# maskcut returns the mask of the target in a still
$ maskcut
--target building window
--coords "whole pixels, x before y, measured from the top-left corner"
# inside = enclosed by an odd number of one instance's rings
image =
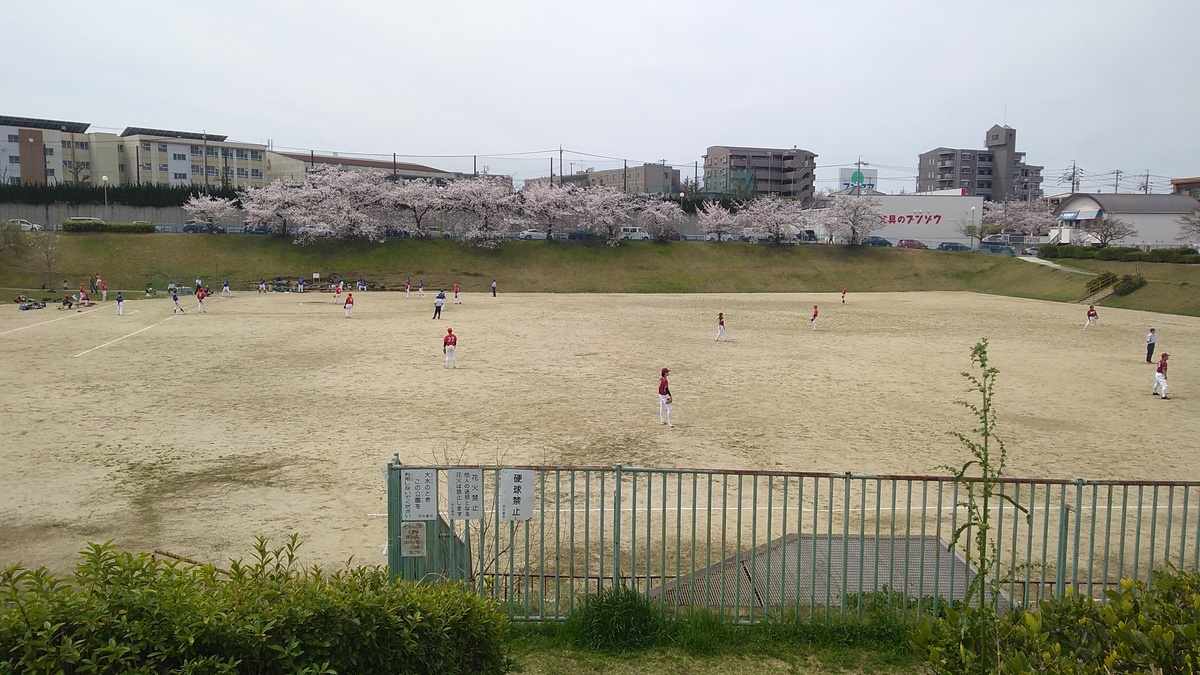
[[[9,163],[12,164],[19,164],[20,160],[19,156],[15,155],[10,155],[9,158]]]
[[[237,168],[237,178],[248,178],[248,170],[244,168]]]
[[[46,176],[49,177],[54,177],[55,175],[55,170],[51,168],[47,168],[46,171]]]
[[[89,149],[90,143],[85,141],[76,141],[75,144],[76,149],[80,149],[87,150]]]
[[[244,160],[248,158],[248,151],[244,149],[237,149],[235,153],[237,159],[240,159]]]
[[[970,187],[971,183],[967,180],[964,180],[960,182],[960,186],[965,188]]]
[[[234,155],[233,150],[228,148],[222,148],[222,157],[227,158],[232,158]]]
[[[61,147],[65,149],[69,149],[71,146],[71,142],[67,140],[63,140],[62,142],[61,140]]]
[[[185,153],[172,153],[172,160],[177,161],[187,161],[188,157]]]
[[[145,151],[150,151],[151,147],[149,142],[142,142],[141,145],[141,149]]]
[[[83,169],[90,169],[90,162],[84,161],[78,163],[79,167]]]
[[[251,160],[256,161],[261,161],[263,157],[262,152],[257,150],[252,150],[250,153]]]
[[[208,166],[207,169],[207,175],[212,176],[216,176],[217,174],[217,167],[213,166]]]
[[[71,168],[72,164],[72,162],[68,160],[63,160],[62,164],[64,168]]]
[[[151,171],[152,169],[152,164],[148,162],[146,162],[141,164],[141,169],[145,171]]]
[[[263,174],[262,170],[258,169],[251,169],[251,177],[257,179],[263,179]]]
[[[54,148],[50,147],[45,147],[45,156],[54,156]]]
[[[193,156],[198,156],[202,155],[203,151],[201,146],[192,145],[190,148],[190,154]]]
[[[158,152],[164,153],[168,152],[168,146],[165,144],[158,144]]]
[[[176,180],[188,180],[188,173],[174,173],[172,177]]]
[[[218,148],[214,147],[207,147],[207,156],[212,157],[218,157]]]
[[[124,145],[122,144],[118,144],[117,146],[117,150],[120,154],[124,152]]]
[[[191,173],[194,175],[203,175],[203,167],[198,164],[191,164]]]
[[[233,168],[229,167],[225,167],[224,170],[224,174],[227,178],[228,177],[233,175]]]
[[[161,172],[168,172],[169,170],[168,164],[163,164],[159,163],[159,169],[157,169]]]
[[[19,135],[13,134],[9,134],[7,137],[8,142],[13,143],[18,143],[19,141]]]
[[[970,153],[966,153],[966,152],[962,154],[962,159],[965,160],[971,160],[972,158],[972,154]]]
[[[10,177],[9,179],[9,183],[13,185],[20,185],[20,181],[21,182],[19,177]]]
[[[126,170],[125,165],[123,164],[119,164],[118,167],[119,172],[125,172]]]

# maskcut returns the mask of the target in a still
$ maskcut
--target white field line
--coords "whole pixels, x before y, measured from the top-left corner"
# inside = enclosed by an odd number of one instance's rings
[[[96,311],[103,308],[98,306],[95,308],[80,312],[75,312],[65,316],[37,323],[8,330],[0,333],[2,335],[58,321],[71,318]]]
[[[175,315],[172,315],[154,324],[145,327],[126,335],[102,344],[98,346],[75,355],[76,358],[110,345],[159,325],[164,322],[169,320]]]
[[[702,507],[694,508],[669,506],[664,509],[657,506],[649,507],[624,507],[619,510],[623,513],[647,513],[680,512],[684,514],[692,511],[698,516],[705,516],[710,512]],[[830,509],[824,508],[820,509],[804,508],[798,512],[841,515],[847,513],[887,515],[890,509],[852,508],[847,512],[841,508]],[[580,507],[574,508],[564,507],[556,510],[560,513],[585,513],[613,512],[612,507]],[[786,510],[790,513],[796,513],[797,509],[780,505],[759,505],[754,507],[748,506],[740,509],[744,512],[769,510],[777,512]],[[1135,505],[1125,508],[1126,512],[1135,513],[1139,510],[1168,510],[1168,505],[1147,505],[1139,506]],[[926,509],[925,513],[956,511],[962,512],[968,510],[963,506],[945,506]],[[1108,509],[1103,505],[1097,505],[1094,510],[1091,506],[1084,506],[1079,510],[1098,512],[1104,510],[1115,512],[1120,511],[1119,506]],[[1036,505],[1033,510],[1049,512],[1060,509],[1056,506]],[[367,513],[367,517],[386,517],[388,513]],[[914,520],[921,517],[920,509],[913,509],[912,514]],[[1186,511],[1190,512],[1200,510],[1200,505],[1190,505]],[[894,513],[898,516],[903,516],[907,510],[898,508]],[[1175,504],[1170,510],[1181,512],[1185,510],[1180,506]],[[739,510],[734,505],[725,509],[732,514]],[[719,507],[714,507],[711,512],[718,515],[723,510]],[[556,509],[548,508],[541,513],[553,514]],[[999,513],[999,507],[990,507],[988,511]],[[1009,505],[1004,510],[1009,513],[1015,510]]]

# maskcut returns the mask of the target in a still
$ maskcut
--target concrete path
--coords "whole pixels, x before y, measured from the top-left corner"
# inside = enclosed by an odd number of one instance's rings
[[[1033,256],[1018,256],[1019,259],[1025,261],[1043,265],[1067,272],[1081,274],[1091,276],[1097,276],[1097,274],[1092,272],[1066,267],[1052,261],[1043,259]]]

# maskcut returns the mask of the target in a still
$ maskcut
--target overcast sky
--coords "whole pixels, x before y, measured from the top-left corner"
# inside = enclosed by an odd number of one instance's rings
[[[1168,191],[1170,177],[1200,176],[1200,82],[1195,0],[1107,1],[912,2],[899,0],[740,2],[575,1],[261,1],[253,0],[70,2],[3,0],[0,12],[6,67],[0,70],[0,114],[89,122],[95,132],[134,126],[215,133],[285,149],[408,156],[411,161],[451,170],[471,170],[473,154],[482,168],[519,179],[546,174],[561,145],[568,171],[666,159],[689,176],[709,145],[796,146],[818,153],[818,188],[833,184],[838,168],[861,158],[879,169],[883,191],[913,190],[918,154],[940,146],[979,148],[990,125],[1006,123],[1018,130],[1017,145],[1031,163],[1044,165],[1048,195],[1067,189],[1058,180],[1074,159],[1087,175],[1083,189],[1113,191],[1113,170],[1123,171],[1121,190],[1138,189],[1148,169],[1155,192]]]

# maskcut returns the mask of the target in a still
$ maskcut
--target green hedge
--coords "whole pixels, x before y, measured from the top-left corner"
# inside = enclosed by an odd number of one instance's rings
[[[173,186],[149,184],[110,185],[106,192],[103,185],[75,184],[51,184],[0,185],[0,203],[16,203],[40,205],[52,204],[99,205],[107,203],[139,207],[180,207],[191,197],[206,194],[216,197],[234,199],[238,198],[238,192],[230,188],[223,189],[214,184],[207,190],[202,186]]]
[[[252,564],[233,563],[227,576],[211,567],[153,560],[149,555],[120,552],[108,545],[90,544],[72,580],[56,579],[44,569],[30,570],[11,565],[0,574],[0,673],[30,672],[147,673],[503,673],[507,660],[502,646],[509,623],[493,606],[459,584],[390,583],[383,568],[346,568],[335,573],[294,567],[295,537],[284,547],[269,550],[265,540],[259,539]]]
[[[1147,281],[1142,275],[1127,275],[1121,276],[1119,281],[1114,286],[1114,293],[1118,295],[1127,295],[1146,285]]]
[[[1117,247],[1099,248],[1084,246],[1062,245],[1044,245],[1039,248],[1039,257],[1044,259],[1067,258],[1130,262],[1164,262],[1190,264],[1200,263],[1200,253],[1189,247],[1158,249],[1147,251],[1130,247]]]
[[[155,226],[151,223],[117,223],[78,221],[63,221],[59,224],[64,232],[110,232],[133,233],[155,233]]]

